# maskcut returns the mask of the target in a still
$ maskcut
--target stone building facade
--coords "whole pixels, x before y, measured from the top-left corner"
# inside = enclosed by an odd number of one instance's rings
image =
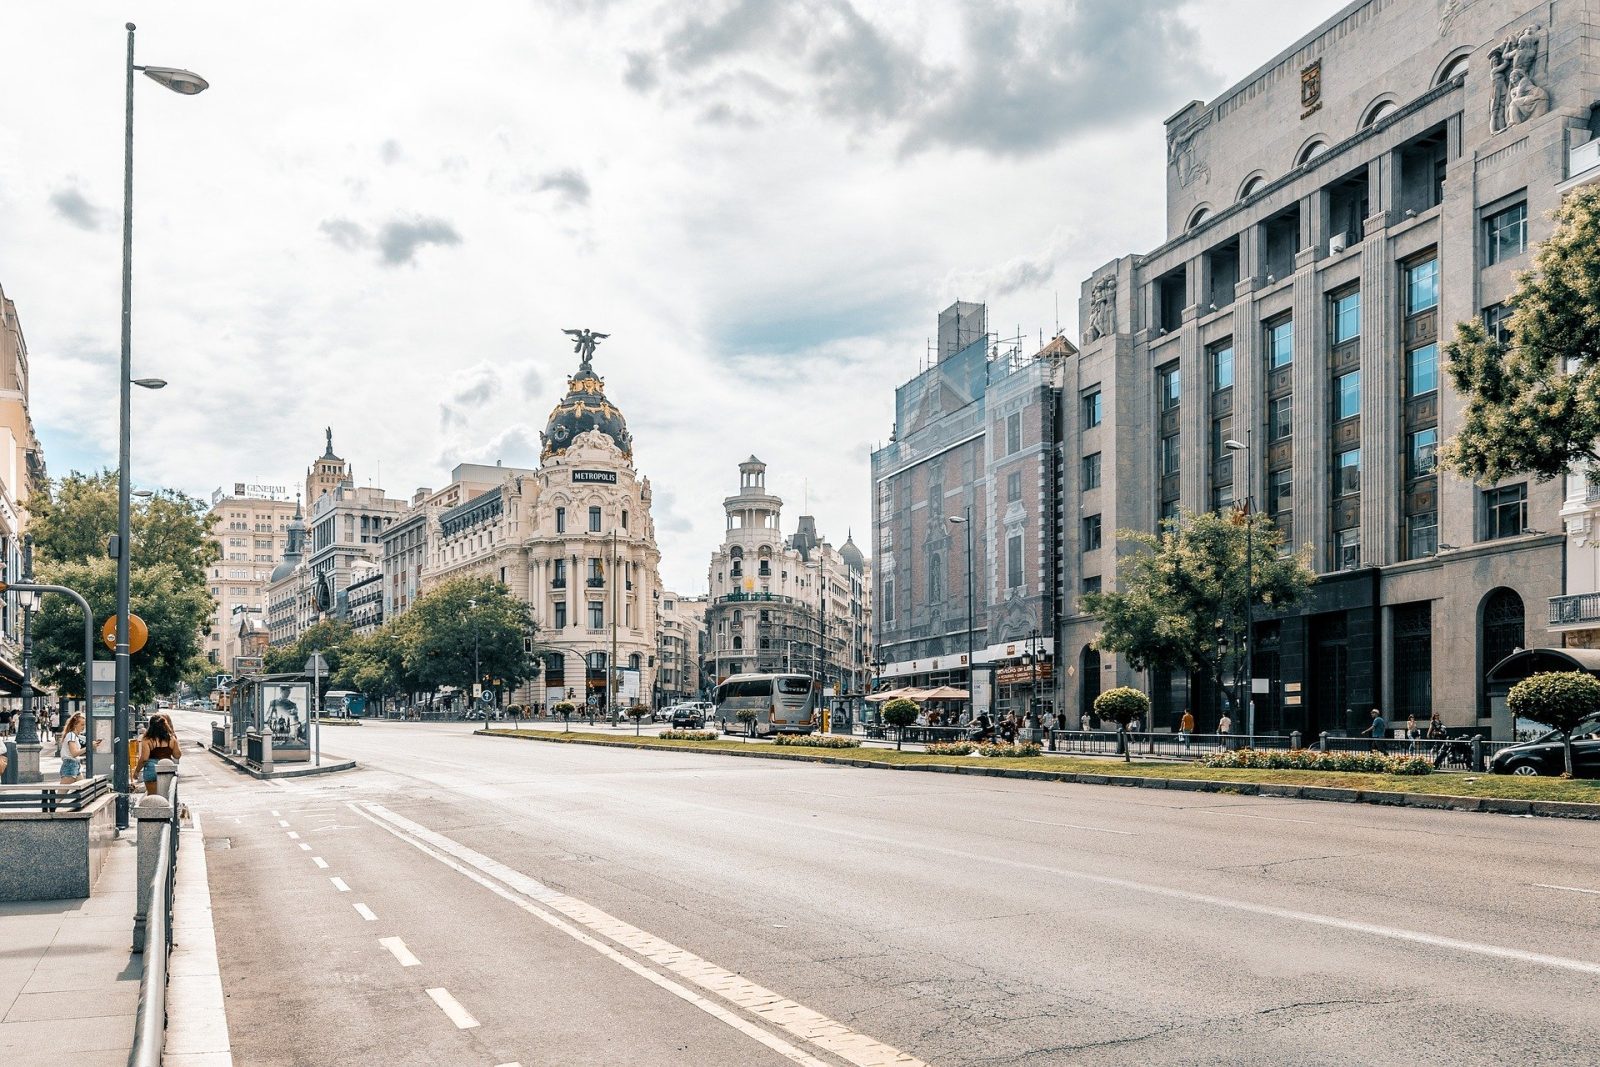
[[[707,647],[706,612],[708,601],[707,596],[684,596],[670,592],[663,592],[660,602],[660,625],[658,633],[658,670],[656,680],[656,706],[667,706],[677,703],[701,699],[708,687],[699,667]]]
[[[219,488],[212,496],[211,514],[215,516],[210,539],[218,546],[219,557],[208,569],[209,591],[216,604],[211,625],[201,644],[209,659],[224,671],[239,673],[239,657],[252,658],[240,640],[240,622],[247,616],[265,618],[267,582],[286,549],[287,528],[296,511],[296,502],[282,498],[276,487],[253,487],[245,483],[234,483],[231,493]]]
[[[462,573],[493,576],[530,604],[540,628],[538,642],[555,650],[546,657],[541,678],[516,699],[540,707],[566,697],[605,711],[613,664],[617,703],[649,702],[654,691],[658,649],[659,557],[652,518],[650,481],[634,469],[632,440],[621,413],[608,399],[587,358],[568,382],[568,392],[552,412],[542,436],[541,465],[535,470],[500,468],[499,484],[439,513],[423,581],[427,587]]]
[[[1562,590],[1561,485],[1521,477],[1479,487],[1435,469],[1435,448],[1458,428],[1462,403],[1445,378],[1442,351],[1456,321],[1476,319],[1500,329],[1505,301],[1597,127],[1593,106],[1600,91],[1593,5],[1532,4],[1526,0],[1363,0],[1350,5],[1213,101],[1190,103],[1168,121],[1167,234],[1161,247],[1107,263],[1082,285],[1083,349],[1064,382],[1062,461],[1066,495],[1077,502],[1079,539],[1062,554],[1067,606],[1061,625],[1064,700],[1076,711],[1106,686],[1135,683],[1152,690],[1155,726],[1169,725],[1192,702],[1206,729],[1218,714],[1215,695],[1189,692],[1182,677],[1138,677],[1126,663],[1094,651],[1095,621],[1077,613],[1076,594],[1115,582],[1117,528],[1154,530],[1164,517],[1249,501],[1272,516],[1308,554],[1319,580],[1305,605],[1255,622],[1258,731],[1358,730],[1374,705],[1393,721],[1439,713],[1448,727],[1489,727],[1485,672],[1513,649],[1552,642],[1542,605]],[[1092,486],[1081,477],[1088,455],[1116,456]],[[1092,545],[1082,537],[1092,516],[1101,535]]]
[[[8,577],[22,574],[22,541],[28,526],[28,504],[34,486],[46,478],[43,450],[35,434],[31,417],[28,349],[15,305],[0,289],[0,567]],[[0,597],[0,695],[20,693],[22,616],[14,595]]]
[[[974,696],[978,710],[1051,712],[1056,701],[1048,667],[1032,665],[1053,658],[1062,586],[1060,563],[1064,527],[1078,534],[1080,515],[1063,507],[1059,442],[1063,378],[1077,350],[1061,336],[1028,355],[1016,339],[1003,344],[989,332],[986,305],[959,301],[940,314],[936,358],[896,392],[896,423],[889,443],[872,453],[875,622],[882,686],[968,686],[968,530],[971,535],[971,645],[978,668]],[[1109,478],[1115,463],[1110,450],[1080,460],[1084,477]],[[1081,400],[1099,414],[1098,398],[1085,394]],[[1111,526],[1093,535],[1107,538]]]

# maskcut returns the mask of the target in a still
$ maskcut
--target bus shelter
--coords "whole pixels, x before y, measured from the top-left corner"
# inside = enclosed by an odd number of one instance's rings
[[[255,754],[270,743],[270,762],[307,762],[311,759],[310,726],[312,699],[310,680],[301,674],[261,674],[235,679],[230,690],[228,706],[229,726],[236,750],[259,762]]]

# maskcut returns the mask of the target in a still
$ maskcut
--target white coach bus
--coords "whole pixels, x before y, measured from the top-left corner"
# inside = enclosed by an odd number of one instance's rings
[[[756,713],[755,726],[757,734],[791,733],[810,734],[819,727],[822,684],[808,675],[792,674],[741,674],[732,676],[718,686],[715,692],[715,717],[720,721],[723,732],[744,732],[749,728],[739,717],[739,710],[750,709]]]

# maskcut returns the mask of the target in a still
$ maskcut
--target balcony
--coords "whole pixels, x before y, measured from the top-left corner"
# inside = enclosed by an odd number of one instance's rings
[[[737,592],[718,597],[715,603],[746,602],[758,601],[797,604],[802,603],[793,598],[767,592],[753,592]]]
[[[1600,166],[1600,137],[1569,148],[1568,178],[1576,177]]]
[[[602,577],[589,577],[586,581],[587,588],[603,588],[606,580]]]
[[[1555,629],[1582,629],[1600,627],[1600,592],[1550,597],[1548,603],[1548,625]]]
[[[565,578],[554,578],[551,582],[551,587],[554,589],[565,589],[567,586],[567,582]]]

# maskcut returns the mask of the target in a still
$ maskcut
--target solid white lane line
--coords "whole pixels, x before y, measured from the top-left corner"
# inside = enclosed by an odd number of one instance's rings
[[[330,866],[325,860],[320,857],[313,856],[312,859],[319,869],[326,869]]]
[[[309,851],[311,850],[311,846],[306,843],[300,843],[298,847],[302,850]]]
[[[367,921],[376,921],[377,917],[365,903],[359,902],[353,904],[354,909]]]
[[[826,1067],[825,1062],[625,955],[531,901],[537,901],[607,939],[642,956],[777,1027],[858,1067],[888,1063],[902,1067],[927,1067],[921,1061],[703,959],[679,947],[625,923],[581,901],[557,892],[528,876],[382,807],[371,803],[365,812],[352,803],[352,810],[584,944],[793,1061],[812,1067]]]
[[[420,966],[420,961],[407,947],[401,938],[397,937],[379,938],[379,944],[386,948],[397,960],[404,967]]]
[[[1221,815],[1232,817],[1240,817],[1268,821],[1291,823],[1306,825],[1325,825],[1316,821],[1284,818],[1267,816],[1238,812],[1203,809],[1192,809],[1203,814]]]
[[[1584,894],[1600,896],[1600,890],[1549,884],[1538,883],[1534,883],[1534,887],[1568,891]]]
[[[426,993],[458,1028],[463,1029],[478,1027],[479,1023],[445,988],[428,988]]]
[[[330,880],[339,892],[349,892],[350,888],[340,877],[331,877]]]
[[[1031,819],[1023,819],[1017,821],[1039,825],[1052,826],[1126,836],[1137,836],[1134,832],[1092,826]]]
[[[300,833],[293,831],[288,831],[287,834],[288,838],[292,840],[298,840],[300,837]]]

